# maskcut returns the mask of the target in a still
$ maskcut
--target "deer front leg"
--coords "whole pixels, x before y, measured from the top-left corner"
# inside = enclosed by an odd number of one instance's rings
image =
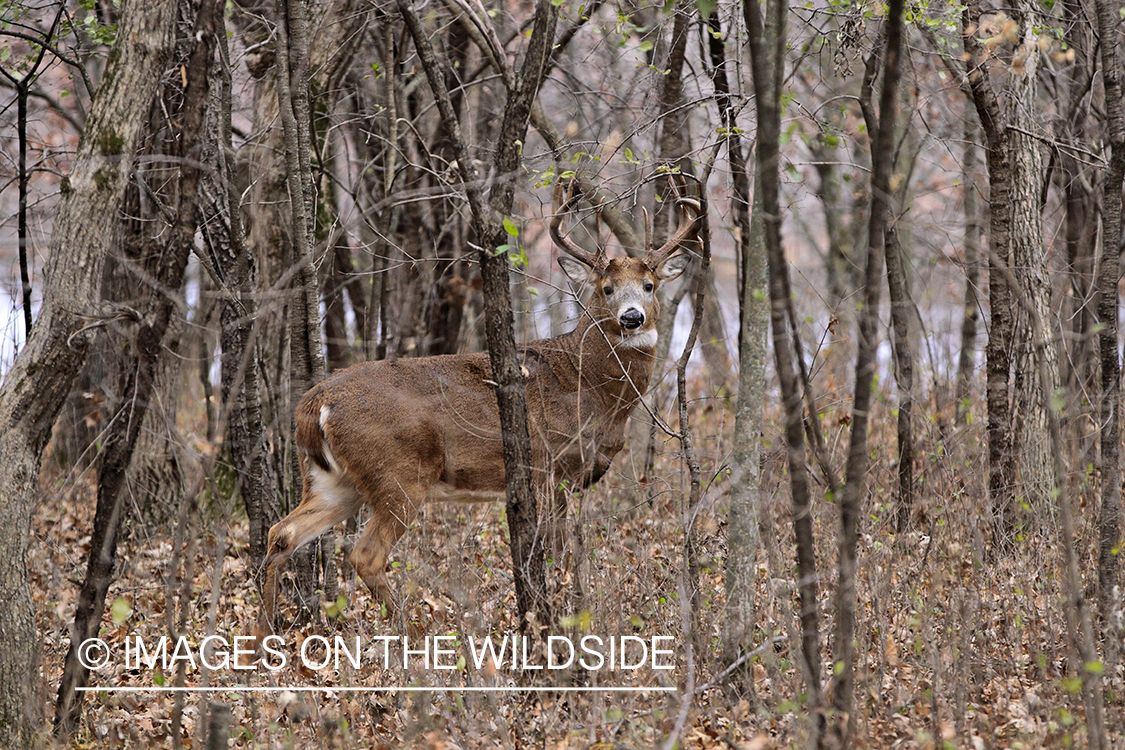
[[[296,548],[286,549],[283,542],[279,541],[278,531],[282,524],[278,523],[271,528],[268,539],[266,559],[264,566],[265,570],[262,602],[255,631],[255,648],[260,649],[263,641],[266,637],[274,632],[274,620],[278,590],[278,577],[280,570],[292,555]]]
[[[265,572],[262,604],[255,632],[256,644],[260,647],[263,639],[273,632],[280,572],[295,551],[337,524],[354,515],[358,508],[359,498],[353,489],[327,473],[312,466],[305,477],[303,500],[294,510],[270,529],[264,566]]]

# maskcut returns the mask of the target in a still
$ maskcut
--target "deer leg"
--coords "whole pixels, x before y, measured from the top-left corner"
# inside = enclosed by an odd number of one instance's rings
[[[302,502],[289,514],[270,529],[264,566],[265,574],[262,605],[255,633],[258,645],[273,629],[280,571],[295,551],[337,524],[356,514],[361,501],[354,488],[341,481],[338,475],[310,466],[305,476]]]
[[[370,504],[371,516],[363,533],[351,552],[350,559],[353,566],[379,604],[385,607],[388,613],[395,612],[395,603],[386,575],[387,560],[395,544],[404,533],[416,514],[416,505],[404,490],[395,489],[400,501],[387,501]],[[423,497],[423,493],[414,496]]]

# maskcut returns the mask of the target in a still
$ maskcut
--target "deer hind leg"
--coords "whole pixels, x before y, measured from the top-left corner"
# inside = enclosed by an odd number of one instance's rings
[[[417,506],[425,496],[424,490],[417,488],[412,492],[397,486],[391,494],[383,493],[381,501],[369,504],[370,518],[364,531],[352,551],[350,557],[353,566],[379,604],[385,607],[388,614],[395,612],[395,603],[386,575],[386,564],[394,546],[417,514]]]
[[[304,470],[303,499],[297,508],[270,529],[264,566],[265,572],[263,599],[256,631],[257,643],[273,631],[273,620],[276,606],[280,571],[295,551],[337,524],[356,514],[362,502],[357,490],[344,476],[342,472],[326,471],[311,463]]]

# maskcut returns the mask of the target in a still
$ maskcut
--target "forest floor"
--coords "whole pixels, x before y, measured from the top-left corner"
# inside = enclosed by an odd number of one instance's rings
[[[640,486],[627,473],[628,450],[571,515],[575,551],[551,569],[573,603],[561,633],[578,647],[585,635],[604,660],[600,669],[534,670],[543,660],[479,659],[482,640],[519,633],[502,504],[429,504],[396,548],[389,579],[403,606],[386,619],[340,555],[340,599],[325,604],[320,622],[281,630],[278,651],[287,657],[284,668],[241,670],[222,664],[222,649],[207,652],[212,670],[203,669],[198,648],[208,635],[220,636],[233,653],[236,636],[251,635],[259,600],[248,565],[246,517],[215,501],[200,500],[199,511],[151,528],[134,521],[118,551],[119,566],[100,633],[110,650],[109,664],[90,675],[91,686],[150,688],[176,685],[176,666],[185,665],[184,686],[221,688],[213,693],[95,692],[86,696],[83,722],[69,747],[170,747],[177,732],[185,747],[202,748],[209,701],[230,706],[232,748],[481,748],[660,747],[682,721],[681,748],[774,748],[806,746],[810,728],[804,675],[797,661],[796,580],[787,477],[774,449],[765,467],[756,643],[766,644],[740,688],[715,682],[721,663],[731,403],[700,399],[691,407],[705,488],[699,523],[702,597],[691,638],[684,604],[683,500],[688,484],[675,440],[660,442],[656,474],[666,481]],[[954,431],[946,414],[919,420],[918,498],[911,532],[893,534],[894,437],[891,407],[884,398],[876,416],[859,554],[855,748],[1042,748],[1086,745],[1084,715],[1061,600],[1061,561],[1053,510],[1030,513],[1011,556],[985,562],[987,515],[982,424]],[[44,726],[49,726],[90,541],[95,494],[92,472],[61,477],[47,463],[29,564],[41,638]],[[830,675],[839,513],[817,483],[814,511],[818,558],[822,676]],[[1079,513],[1083,571],[1092,572],[1095,502],[1084,473],[1076,470],[1070,495]],[[1107,674],[1107,720],[1115,747],[1124,742],[1122,673]],[[824,423],[836,472],[842,474],[847,416],[826,405]],[[319,665],[338,635],[349,650],[359,637],[359,668],[346,659]],[[626,688],[631,691],[479,691],[486,687],[523,687]],[[624,637],[627,668],[609,669],[608,641]],[[172,633],[188,636],[182,650],[167,642],[168,669],[156,654],[161,637]],[[263,687],[321,687],[325,691],[258,692]],[[336,543],[341,552],[355,539],[340,528]],[[409,691],[347,691],[374,687],[410,687]],[[641,665],[640,642],[650,650]]]

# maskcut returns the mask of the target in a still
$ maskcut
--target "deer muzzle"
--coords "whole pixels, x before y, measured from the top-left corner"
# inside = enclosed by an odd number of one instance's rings
[[[625,329],[630,330],[635,330],[645,323],[645,316],[643,312],[634,308],[630,308],[619,316],[619,324]]]

